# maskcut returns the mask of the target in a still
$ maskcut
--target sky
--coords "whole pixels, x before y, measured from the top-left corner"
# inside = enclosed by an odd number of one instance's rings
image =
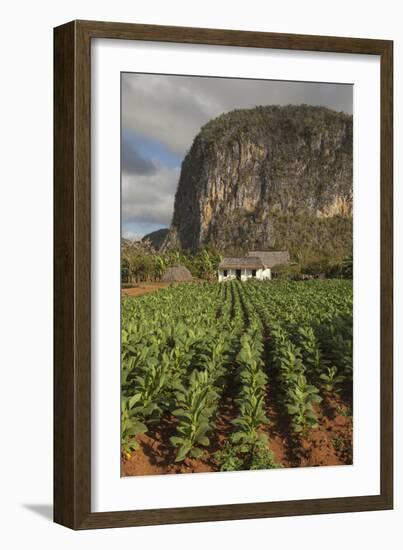
[[[353,107],[353,90],[351,85],[206,77],[126,73],[122,75],[121,149],[122,167],[122,235],[127,238],[137,239],[152,231],[169,226],[173,215],[174,196],[179,178],[181,163],[201,127],[211,119],[236,108],[250,108],[260,105],[306,104],[323,106],[351,114]]]

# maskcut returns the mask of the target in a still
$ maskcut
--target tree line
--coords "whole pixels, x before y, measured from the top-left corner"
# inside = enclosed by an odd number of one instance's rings
[[[193,254],[180,250],[172,250],[162,253],[154,250],[150,241],[133,241],[126,239],[122,239],[121,250],[121,276],[123,284],[160,281],[167,268],[180,265],[185,266],[195,278],[207,280],[216,280],[218,266],[224,255],[214,247],[208,246]],[[330,256],[294,253],[289,264],[275,266],[272,270],[272,277],[277,278],[295,280],[320,277],[331,278],[352,278],[353,272],[353,260],[352,255],[346,256]]]
[[[206,247],[194,254],[189,253],[179,250],[171,250],[163,253],[155,251],[149,241],[131,241],[127,239],[122,239],[121,250],[121,269],[122,283],[130,284],[149,281],[159,281],[162,277],[167,268],[179,265],[183,265],[189,270],[193,277],[209,280],[215,279],[219,263],[222,259],[222,255],[217,250],[212,247]]]

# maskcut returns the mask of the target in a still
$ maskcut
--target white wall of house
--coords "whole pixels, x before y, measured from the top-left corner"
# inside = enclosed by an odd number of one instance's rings
[[[271,279],[271,272],[270,268],[253,270],[248,268],[243,268],[239,271],[241,271],[241,281],[245,281],[249,279],[254,278],[261,280]],[[235,279],[237,270],[233,269],[224,270],[219,268],[218,273],[218,281],[220,282],[228,280]],[[254,276],[253,272],[254,270],[256,274]]]
[[[260,279],[262,280],[269,279],[273,278],[271,276],[271,270],[270,268],[266,268],[261,270]]]

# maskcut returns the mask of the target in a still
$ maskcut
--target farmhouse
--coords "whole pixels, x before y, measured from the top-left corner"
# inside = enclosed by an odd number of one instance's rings
[[[270,279],[271,277],[270,269],[266,270],[264,265],[260,258],[254,257],[242,257],[238,258],[224,258],[220,263],[218,267],[218,281],[223,281],[236,278],[240,280],[244,281],[250,278],[256,278],[261,280],[266,279]]]
[[[267,251],[249,251],[247,257],[229,258],[224,258],[220,263],[218,267],[218,278],[219,282],[235,278],[240,280],[245,281],[251,278],[255,278],[259,280],[264,280],[271,279],[271,268],[277,265],[289,262],[289,253],[286,251],[277,251],[273,252]]]

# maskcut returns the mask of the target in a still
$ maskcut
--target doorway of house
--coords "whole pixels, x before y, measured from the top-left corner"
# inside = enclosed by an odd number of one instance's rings
[[[236,279],[241,280],[241,271],[242,270],[238,269],[236,271]]]

